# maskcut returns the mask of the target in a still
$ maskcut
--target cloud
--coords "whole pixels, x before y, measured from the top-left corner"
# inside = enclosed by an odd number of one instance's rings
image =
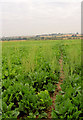
[[[2,18],[0,21],[2,21],[3,24],[1,25],[3,26],[2,29],[3,35],[19,35],[36,34],[40,34],[45,32],[49,33],[56,32],[80,32],[81,27],[80,29],[81,9],[81,5],[80,0],[72,0],[72,2],[71,2],[68,0],[32,0],[20,0],[20,3],[19,0],[16,1],[16,0],[10,2],[10,0],[3,0],[3,3],[2,0],[0,5],[2,9],[0,13],[1,15],[2,13]]]
[[[35,2],[33,1],[38,2],[81,2],[83,0],[71,0],[73,1],[67,0],[1,0],[1,2]]]

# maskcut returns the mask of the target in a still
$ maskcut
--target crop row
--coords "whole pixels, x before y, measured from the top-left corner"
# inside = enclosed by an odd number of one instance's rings
[[[56,96],[55,106],[55,110],[52,111],[52,117],[58,119],[66,119],[71,120],[69,119],[73,120],[73,119],[77,120],[81,120],[82,118],[82,98],[81,93],[82,95],[81,90],[81,73],[82,69],[81,64],[81,50],[80,45],[79,47],[76,43],[76,45],[65,45],[67,46],[62,45],[61,49],[63,54],[63,68],[65,79],[64,77],[63,84],[61,84],[61,88],[62,90],[59,95]]]
[[[3,72],[2,77],[3,81],[2,86],[2,101],[3,99],[2,108],[3,113],[2,115],[3,119],[6,118],[19,118],[21,117],[36,118],[37,114],[40,118],[48,116],[47,115],[45,112],[50,105],[52,104],[52,99],[51,101],[50,94],[51,94],[55,91],[56,87],[55,83],[57,83],[59,78],[59,65],[58,60],[60,56],[60,53],[58,48],[55,43],[54,47],[53,44],[53,42],[50,46],[48,43],[44,44],[43,45],[39,43],[39,45],[32,45],[30,48],[29,45],[25,46],[25,44],[21,46],[20,45],[18,46],[9,46],[9,44],[3,46],[3,55],[2,64],[3,68],[2,70]]]

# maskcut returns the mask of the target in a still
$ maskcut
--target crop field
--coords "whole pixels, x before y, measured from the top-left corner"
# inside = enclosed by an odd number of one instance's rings
[[[31,41],[18,41],[2,42],[2,116],[3,120],[5,120],[5,118],[17,118],[18,120],[32,118],[55,118],[61,120],[59,119],[76,120],[80,120],[82,119],[81,88],[81,69],[82,71],[81,62],[81,40],[48,40],[42,41],[44,40],[37,41],[33,40]],[[57,86],[60,84],[59,89]],[[54,99],[55,97],[54,102],[53,101],[53,97]]]

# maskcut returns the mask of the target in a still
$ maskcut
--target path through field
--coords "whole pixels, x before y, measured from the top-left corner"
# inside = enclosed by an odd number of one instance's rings
[[[61,57],[59,61],[60,67],[60,76],[59,83],[55,85],[57,85],[57,87],[54,93],[53,97],[51,97],[52,101],[52,105],[50,106],[48,112],[47,110],[47,114],[48,118],[52,118],[51,115],[52,109],[56,110],[55,109],[55,105],[56,95],[60,93],[58,92],[61,91],[61,87],[60,86],[62,83],[64,78],[63,65],[63,55],[61,55]]]

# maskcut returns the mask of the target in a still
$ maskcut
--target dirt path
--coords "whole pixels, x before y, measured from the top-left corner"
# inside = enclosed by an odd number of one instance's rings
[[[47,112],[48,118],[52,118],[51,115],[52,109],[56,110],[55,109],[55,105],[56,95],[60,93],[58,92],[61,91],[61,87],[60,86],[62,83],[64,78],[63,65],[63,55],[61,55],[61,57],[59,61],[60,67],[60,76],[59,83],[55,85],[57,85],[56,91],[54,93],[53,97],[51,97],[52,101],[52,105],[50,106],[48,111]]]

